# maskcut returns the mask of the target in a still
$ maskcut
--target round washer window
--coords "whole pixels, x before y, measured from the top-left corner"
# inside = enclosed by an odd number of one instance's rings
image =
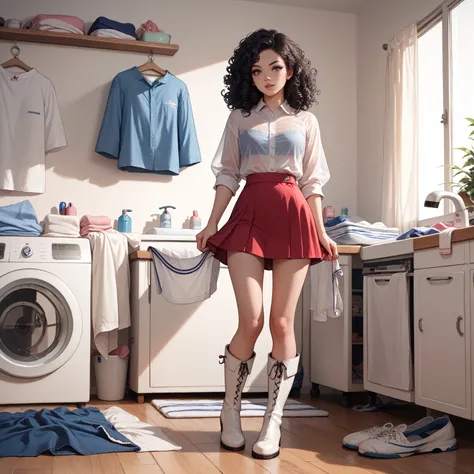
[[[26,365],[49,362],[61,354],[69,342],[72,331],[72,318],[70,309],[61,294],[53,287],[45,282],[32,279],[21,279],[13,282],[0,290],[0,351],[7,358],[14,362]]]

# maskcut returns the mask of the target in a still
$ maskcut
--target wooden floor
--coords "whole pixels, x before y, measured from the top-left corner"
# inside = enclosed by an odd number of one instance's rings
[[[328,410],[330,414],[329,418],[284,418],[283,423],[282,449],[279,458],[268,461],[254,460],[251,456],[251,447],[259,432],[261,419],[243,418],[243,425],[247,441],[245,453],[232,453],[221,450],[219,443],[219,419],[166,419],[149,403],[140,405],[132,401],[125,401],[115,404],[139,417],[142,421],[160,426],[172,440],[182,446],[182,451],[152,453],[124,453],[93,456],[42,456],[35,458],[0,458],[0,474],[188,474],[264,474],[268,473],[295,474],[366,474],[370,473],[411,474],[449,474],[474,472],[474,423],[454,419],[460,448],[456,452],[420,455],[398,460],[373,460],[362,457],[341,447],[341,440],[347,433],[387,422],[403,422],[410,423],[423,416],[424,412],[417,408],[397,409],[391,412],[363,413],[340,407],[337,399],[323,398],[313,401],[307,396],[302,396],[300,400]],[[23,411],[30,408],[38,409],[38,406],[18,407],[0,407],[5,411]],[[104,409],[113,404],[93,400],[89,405]]]

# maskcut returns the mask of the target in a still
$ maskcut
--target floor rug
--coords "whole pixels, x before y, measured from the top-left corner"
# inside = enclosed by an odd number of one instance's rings
[[[216,400],[207,400],[203,399],[199,400],[170,400],[154,399],[151,404],[167,418],[210,418],[219,417],[222,407],[223,402]],[[295,400],[289,399],[285,405],[283,417],[326,417],[329,415],[327,411],[307,405]],[[246,399],[242,400],[241,417],[263,417],[267,406],[267,399],[264,398],[260,399]]]

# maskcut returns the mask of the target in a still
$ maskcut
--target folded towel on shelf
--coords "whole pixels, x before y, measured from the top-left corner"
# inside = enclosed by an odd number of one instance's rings
[[[81,237],[87,237],[90,233],[97,232],[105,232],[112,229],[112,225],[89,225],[81,227],[80,232]]]
[[[29,28],[32,30],[37,30],[59,32],[76,34],[81,35],[85,35],[84,31],[78,28],[71,24],[61,20],[55,19],[45,19],[37,22]]]
[[[80,222],[80,226],[83,227],[90,225],[103,226],[111,226],[111,221],[109,217],[105,216],[99,216],[85,215],[81,218]]]
[[[95,31],[99,29],[110,29],[120,31],[120,32],[134,37],[134,39],[138,39],[135,30],[135,26],[130,23],[121,23],[110,19],[103,16],[99,16],[94,22],[91,26],[88,33],[90,35]]]
[[[310,311],[313,320],[320,322],[326,322],[328,317],[335,318],[339,317],[342,313],[343,309],[343,301],[340,293],[338,278],[344,275],[338,261],[324,261],[310,267]]]
[[[75,16],[66,15],[48,14],[38,14],[31,20],[31,24],[30,28],[33,29],[42,22],[46,23],[52,20],[56,20],[67,24],[72,26],[83,34],[84,34],[85,30],[85,26],[84,21],[79,18]]]
[[[121,32],[113,29],[98,29],[88,35],[91,36],[110,38],[114,38],[134,41],[137,39],[135,37]]]
[[[79,218],[76,216],[61,215],[53,214],[46,214],[44,222],[44,237],[80,237],[80,229]]]
[[[6,206],[0,207],[0,235],[34,236],[39,236],[43,233],[43,229],[38,221],[37,215],[32,205],[28,199],[20,202]]]

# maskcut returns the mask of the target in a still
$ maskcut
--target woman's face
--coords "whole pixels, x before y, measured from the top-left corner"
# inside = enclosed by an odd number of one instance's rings
[[[274,51],[272,49],[261,51],[259,61],[252,66],[251,72],[254,85],[265,95],[270,97],[282,92],[288,79],[292,78],[293,72],[291,69],[287,69],[283,58]]]

